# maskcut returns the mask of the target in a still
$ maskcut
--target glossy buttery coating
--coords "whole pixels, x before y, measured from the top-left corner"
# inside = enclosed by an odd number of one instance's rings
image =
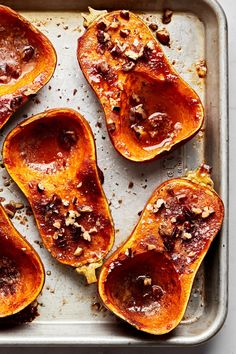
[[[27,120],[15,128],[6,138],[3,149],[3,155],[6,168],[13,179],[18,185],[29,200],[34,213],[41,236],[46,247],[55,259],[61,262],[77,268],[78,272],[86,273],[86,265],[94,273],[94,268],[102,265],[100,263],[112,246],[114,238],[113,224],[106,198],[103,191],[99,177],[94,140],[92,132],[86,120],[78,113],[69,109],[57,109],[44,112]],[[89,282],[97,280],[92,273]]]
[[[108,131],[112,142],[117,151],[128,159],[139,162],[156,158],[176,147],[194,136],[202,126],[204,116],[203,107],[198,96],[190,86],[181,78],[170,64],[165,56],[159,43],[141,19],[129,11],[114,11],[100,17],[90,25],[85,33],[79,38],[77,55],[80,66],[85,76],[97,95],[104,109]]]
[[[154,334],[164,334],[175,328],[182,319],[188,302],[195,275],[211,243],[221,227],[224,214],[223,203],[215,191],[205,184],[206,174],[203,170],[199,170],[195,177],[194,182],[187,179],[174,179],[164,182],[154,192],[145,207],[138,223],[130,237],[104,264],[99,279],[99,293],[105,305],[117,315],[140,330]]]
[[[44,283],[44,269],[41,261],[37,253],[32,247],[19,233],[13,226],[1,205],[0,206],[0,317],[5,317],[16,313],[23,309],[35,300],[41,291]]]
[[[1,46],[0,57],[0,128],[4,125],[14,112],[27,101],[29,97],[37,93],[50,79],[55,69],[57,59],[55,50],[48,38],[44,35],[23,17],[13,10],[5,6],[0,6],[0,42]]]

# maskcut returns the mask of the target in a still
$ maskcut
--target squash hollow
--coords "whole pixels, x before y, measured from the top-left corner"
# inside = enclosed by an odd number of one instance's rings
[[[39,231],[45,246],[54,258],[60,262],[76,268],[77,272],[85,275],[89,283],[96,282],[95,269],[101,265],[104,258],[112,246],[114,239],[114,233],[113,224],[107,201],[101,185],[96,159],[96,153],[93,135],[90,127],[86,120],[78,113],[70,109],[53,109],[37,115],[25,121],[11,131],[4,142],[3,157],[6,169],[28,199],[31,205]]]
[[[49,80],[53,74],[56,66],[57,59],[55,50],[49,39],[36,28],[28,21],[18,13],[8,7],[0,5],[0,23],[3,30],[0,33],[0,42],[1,46],[0,61],[0,130],[15,111],[19,109],[31,96],[36,94]]]
[[[117,151],[127,159],[138,162],[147,161],[160,157],[193,137],[199,130],[203,124],[204,116],[203,106],[196,92],[184,81],[170,64],[159,43],[149,29],[139,17],[128,11],[115,11],[101,15],[91,23],[85,33],[79,38],[78,43],[77,55],[79,64],[86,78],[95,92],[104,110],[108,132],[112,143]]]
[[[2,206],[0,204],[0,316],[1,318],[15,314],[22,310],[34,301],[41,292],[44,282],[44,269],[41,261],[37,253],[32,247],[19,233],[14,227],[7,216]]]
[[[214,238],[220,229],[223,221],[224,209],[221,199],[211,187],[211,181],[203,165],[197,172],[188,177],[192,179],[178,178],[167,181],[160,185],[153,193],[145,207],[138,223],[128,240],[116,251],[110,257],[104,264],[101,271],[98,284],[100,296],[106,307],[115,314],[140,330],[153,334],[159,335],[167,333],[175,328],[183,317],[190,295],[194,277]]]

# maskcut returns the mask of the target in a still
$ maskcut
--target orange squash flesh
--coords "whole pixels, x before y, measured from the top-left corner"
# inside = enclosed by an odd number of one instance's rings
[[[41,261],[38,255],[28,242],[24,239],[14,227],[7,216],[2,206],[0,204],[0,318],[15,314],[22,310],[34,301],[41,291],[44,283],[44,269]]]
[[[55,69],[57,60],[56,53],[51,43],[45,35],[44,35],[23,17],[13,10],[8,7],[0,5],[0,24],[1,28],[0,35],[0,44],[1,48],[0,57],[0,130],[15,111],[21,107],[30,97],[38,92],[50,79]]]
[[[141,19],[129,11],[114,11],[101,16],[90,25],[87,30],[78,41],[77,58],[83,73],[98,97],[104,110],[108,130],[112,143],[117,151],[127,159],[138,162],[150,160],[157,158],[193,137],[202,126],[204,117],[203,107],[198,96],[190,86],[181,78],[168,61],[159,43]]]
[[[28,199],[34,213],[38,228],[45,246],[54,258],[60,262],[76,268],[78,272],[85,275],[89,283],[96,281],[95,269],[100,266],[102,261],[112,246],[114,239],[113,223],[106,198],[103,191],[99,177],[94,140],[92,132],[86,120],[78,113],[69,109],[53,109],[37,115],[25,121],[10,132],[4,143],[3,152],[4,164],[9,173]]]
[[[214,238],[220,229],[222,224],[224,213],[223,203],[214,190],[210,188],[208,174],[203,166],[194,174],[190,175],[191,179],[178,178],[167,181],[160,185],[154,192],[145,207],[138,223],[130,237],[103,265],[99,279],[99,294],[106,307],[115,314],[140,330],[153,334],[159,335],[164,334],[174,329],[182,319],[188,302],[195,275]]]

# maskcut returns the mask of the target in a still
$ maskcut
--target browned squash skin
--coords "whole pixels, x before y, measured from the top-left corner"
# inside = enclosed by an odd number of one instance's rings
[[[54,258],[60,262],[77,268],[83,266],[95,264],[104,258],[112,246],[114,239],[114,233],[113,224],[106,198],[101,185],[96,159],[96,153],[93,135],[90,127],[86,120],[76,111],[67,108],[50,110],[26,120],[9,133],[4,143],[3,152],[4,162],[6,169],[28,199],[32,207],[40,234],[46,247]]]
[[[54,72],[57,59],[55,50],[48,38],[37,29],[28,21],[18,13],[8,7],[0,5],[0,24],[5,30],[0,32],[0,40],[2,51],[0,55],[0,130],[15,111],[19,109],[31,96],[36,94],[50,79]]]
[[[99,294],[106,307],[115,314],[140,330],[153,334],[159,335],[164,334],[174,329],[182,319],[188,302],[195,275],[211,243],[221,227],[224,214],[224,209],[222,201],[215,191],[204,185],[185,179],[177,178],[165,182],[156,189],[147,203],[137,225],[128,240],[116,251],[110,257],[103,265],[99,279]]]
[[[114,11],[99,18],[90,25],[85,33],[79,38],[78,43],[77,55],[79,64],[86,78],[95,92],[104,110],[108,130],[112,143],[117,151],[127,159],[138,162],[147,161],[157,158],[190,139],[197,133],[203,124],[204,116],[203,107],[198,96],[194,91],[178,74],[168,61],[159,43],[141,19],[129,11],[127,16],[123,16],[121,11]]]
[[[44,284],[44,270],[43,265],[37,253],[32,247],[20,234],[14,227],[7,216],[2,206],[0,204],[0,316],[1,318],[15,314],[22,310],[34,301],[40,293]]]

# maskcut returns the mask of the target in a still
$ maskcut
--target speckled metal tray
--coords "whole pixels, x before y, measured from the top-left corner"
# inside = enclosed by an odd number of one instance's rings
[[[1,144],[9,131],[24,118],[53,107],[70,107],[78,110],[91,124],[97,142],[98,163],[105,176],[104,189],[110,202],[116,230],[116,240],[114,248],[127,238],[137,221],[139,212],[152,192],[163,180],[176,176],[182,176],[186,169],[196,168],[204,159],[213,167],[215,187],[225,201],[226,215],[223,229],[214,242],[196,278],[186,313],[180,325],[170,334],[159,337],[141,333],[116,318],[110,313],[102,308],[98,311],[96,285],[86,286],[83,280],[73,270],[54,261],[42,246],[33,217],[27,215],[26,207],[14,216],[13,223],[38,251],[44,263],[47,274],[45,287],[40,297],[39,316],[32,323],[12,328],[0,328],[0,345],[110,345],[133,345],[140,346],[153,345],[184,345],[197,344],[210,338],[217,332],[223,323],[227,312],[227,286],[228,162],[227,143],[228,135],[227,104],[227,34],[226,21],[223,11],[214,0],[180,0],[176,1],[140,0],[108,0],[66,0],[37,1],[31,0],[7,0],[2,3],[17,9],[52,40],[58,55],[58,64],[53,78],[45,87],[10,120],[1,133]],[[175,10],[171,23],[167,25],[171,38],[171,46],[163,48],[177,70],[198,93],[204,102],[206,113],[206,125],[194,139],[163,159],[145,164],[134,164],[119,156],[113,148],[106,131],[102,109],[79,68],[76,57],[77,39],[83,32],[81,12],[86,11],[88,5],[98,9],[110,9],[127,8],[138,13],[148,22],[157,22],[161,26],[161,11],[164,6]],[[15,184],[11,182],[5,168],[0,168],[0,197],[5,199],[4,204],[11,200],[27,202]],[[200,79],[196,72],[196,63],[202,59],[207,59],[208,73],[206,80]]]

